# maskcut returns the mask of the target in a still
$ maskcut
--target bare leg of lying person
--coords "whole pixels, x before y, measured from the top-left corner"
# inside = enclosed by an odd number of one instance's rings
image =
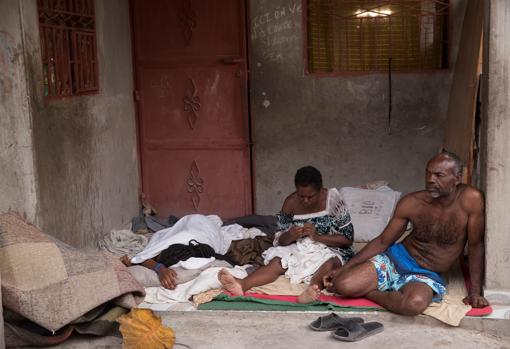
[[[342,264],[339,258],[334,257],[323,263],[321,267],[315,273],[311,280],[309,285],[303,293],[298,297],[297,302],[303,304],[314,302],[320,299],[321,292],[325,287],[323,279],[330,271],[341,268]]]
[[[238,296],[243,295],[245,291],[249,290],[250,288],[266,284],[272,282],[277,279],[280,275],[284,274],[286,270],[281,265],[281,260],[279,257],[275,257],[270,261],[268,265],[261,267],[254,272],[243,279],[238,279],[233,276],[225,269],[220,270],[218,274],[218,278],[223,287],[232,294]]]

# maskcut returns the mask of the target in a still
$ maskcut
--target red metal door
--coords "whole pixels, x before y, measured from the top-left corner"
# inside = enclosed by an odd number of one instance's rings
[[[139,136],[143,193],[162,217],[171,214],[180,216],[192,213],[217,214],[223,217],[241,216],[252,212],[252,204],[249,131],[247,96],[245,13],[244,0],[132,0],[132,10],[136,76],[136,98],[138,102]]]

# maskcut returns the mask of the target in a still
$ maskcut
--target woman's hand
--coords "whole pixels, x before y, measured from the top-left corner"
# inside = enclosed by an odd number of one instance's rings
[[[317,234],[316,229],[314,225],[310,223],[305,223],[303,227],[303,236],[307,236],[308,237],[313,241],[317,241],[319,235]]]
[[[283,233],[279,238],[279,244],[282,246],[287,246],[295,242],[304,236],[304,230],[302,226],[297,226],[293,225],[293,226]]]
[[[304,236],[304,227],[298,226],[292,226],[289,230],[290,234],[292,234],[295,239],[296,240]]]

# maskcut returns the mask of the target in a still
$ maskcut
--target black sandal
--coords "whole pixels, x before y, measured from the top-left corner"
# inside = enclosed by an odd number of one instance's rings
[[[350,322],[344,326],[338,328],[333,332],[331,333],[334,338],[341,341],[354,342],[378,333],[382,332],[384,328],[383,324],[378,322],[358,323],[354,322]]]
[[[309,324],[309,326],[312,330],[319,331],[330,331],[335,330],[340,327],[344,327],[350,323],[363,323],[364,321],[363,319],[358,317],[348,318],[344,318],[340,317],[334,313],[329,314],[318,318]]]

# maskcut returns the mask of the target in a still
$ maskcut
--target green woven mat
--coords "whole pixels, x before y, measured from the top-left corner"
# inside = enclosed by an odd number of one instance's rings
[[[319,301],[314,303],[306,304],[298,304],[298,303],[241,296],[232,297],[225,294],[220,294],[213,299],[213,301],[199,305],[198,310],[229,310],[252,311],[329,311],[348,312],[371,311],[385,311],[384,309],[376,307],[360,307],[342,306],[332,303]]]

